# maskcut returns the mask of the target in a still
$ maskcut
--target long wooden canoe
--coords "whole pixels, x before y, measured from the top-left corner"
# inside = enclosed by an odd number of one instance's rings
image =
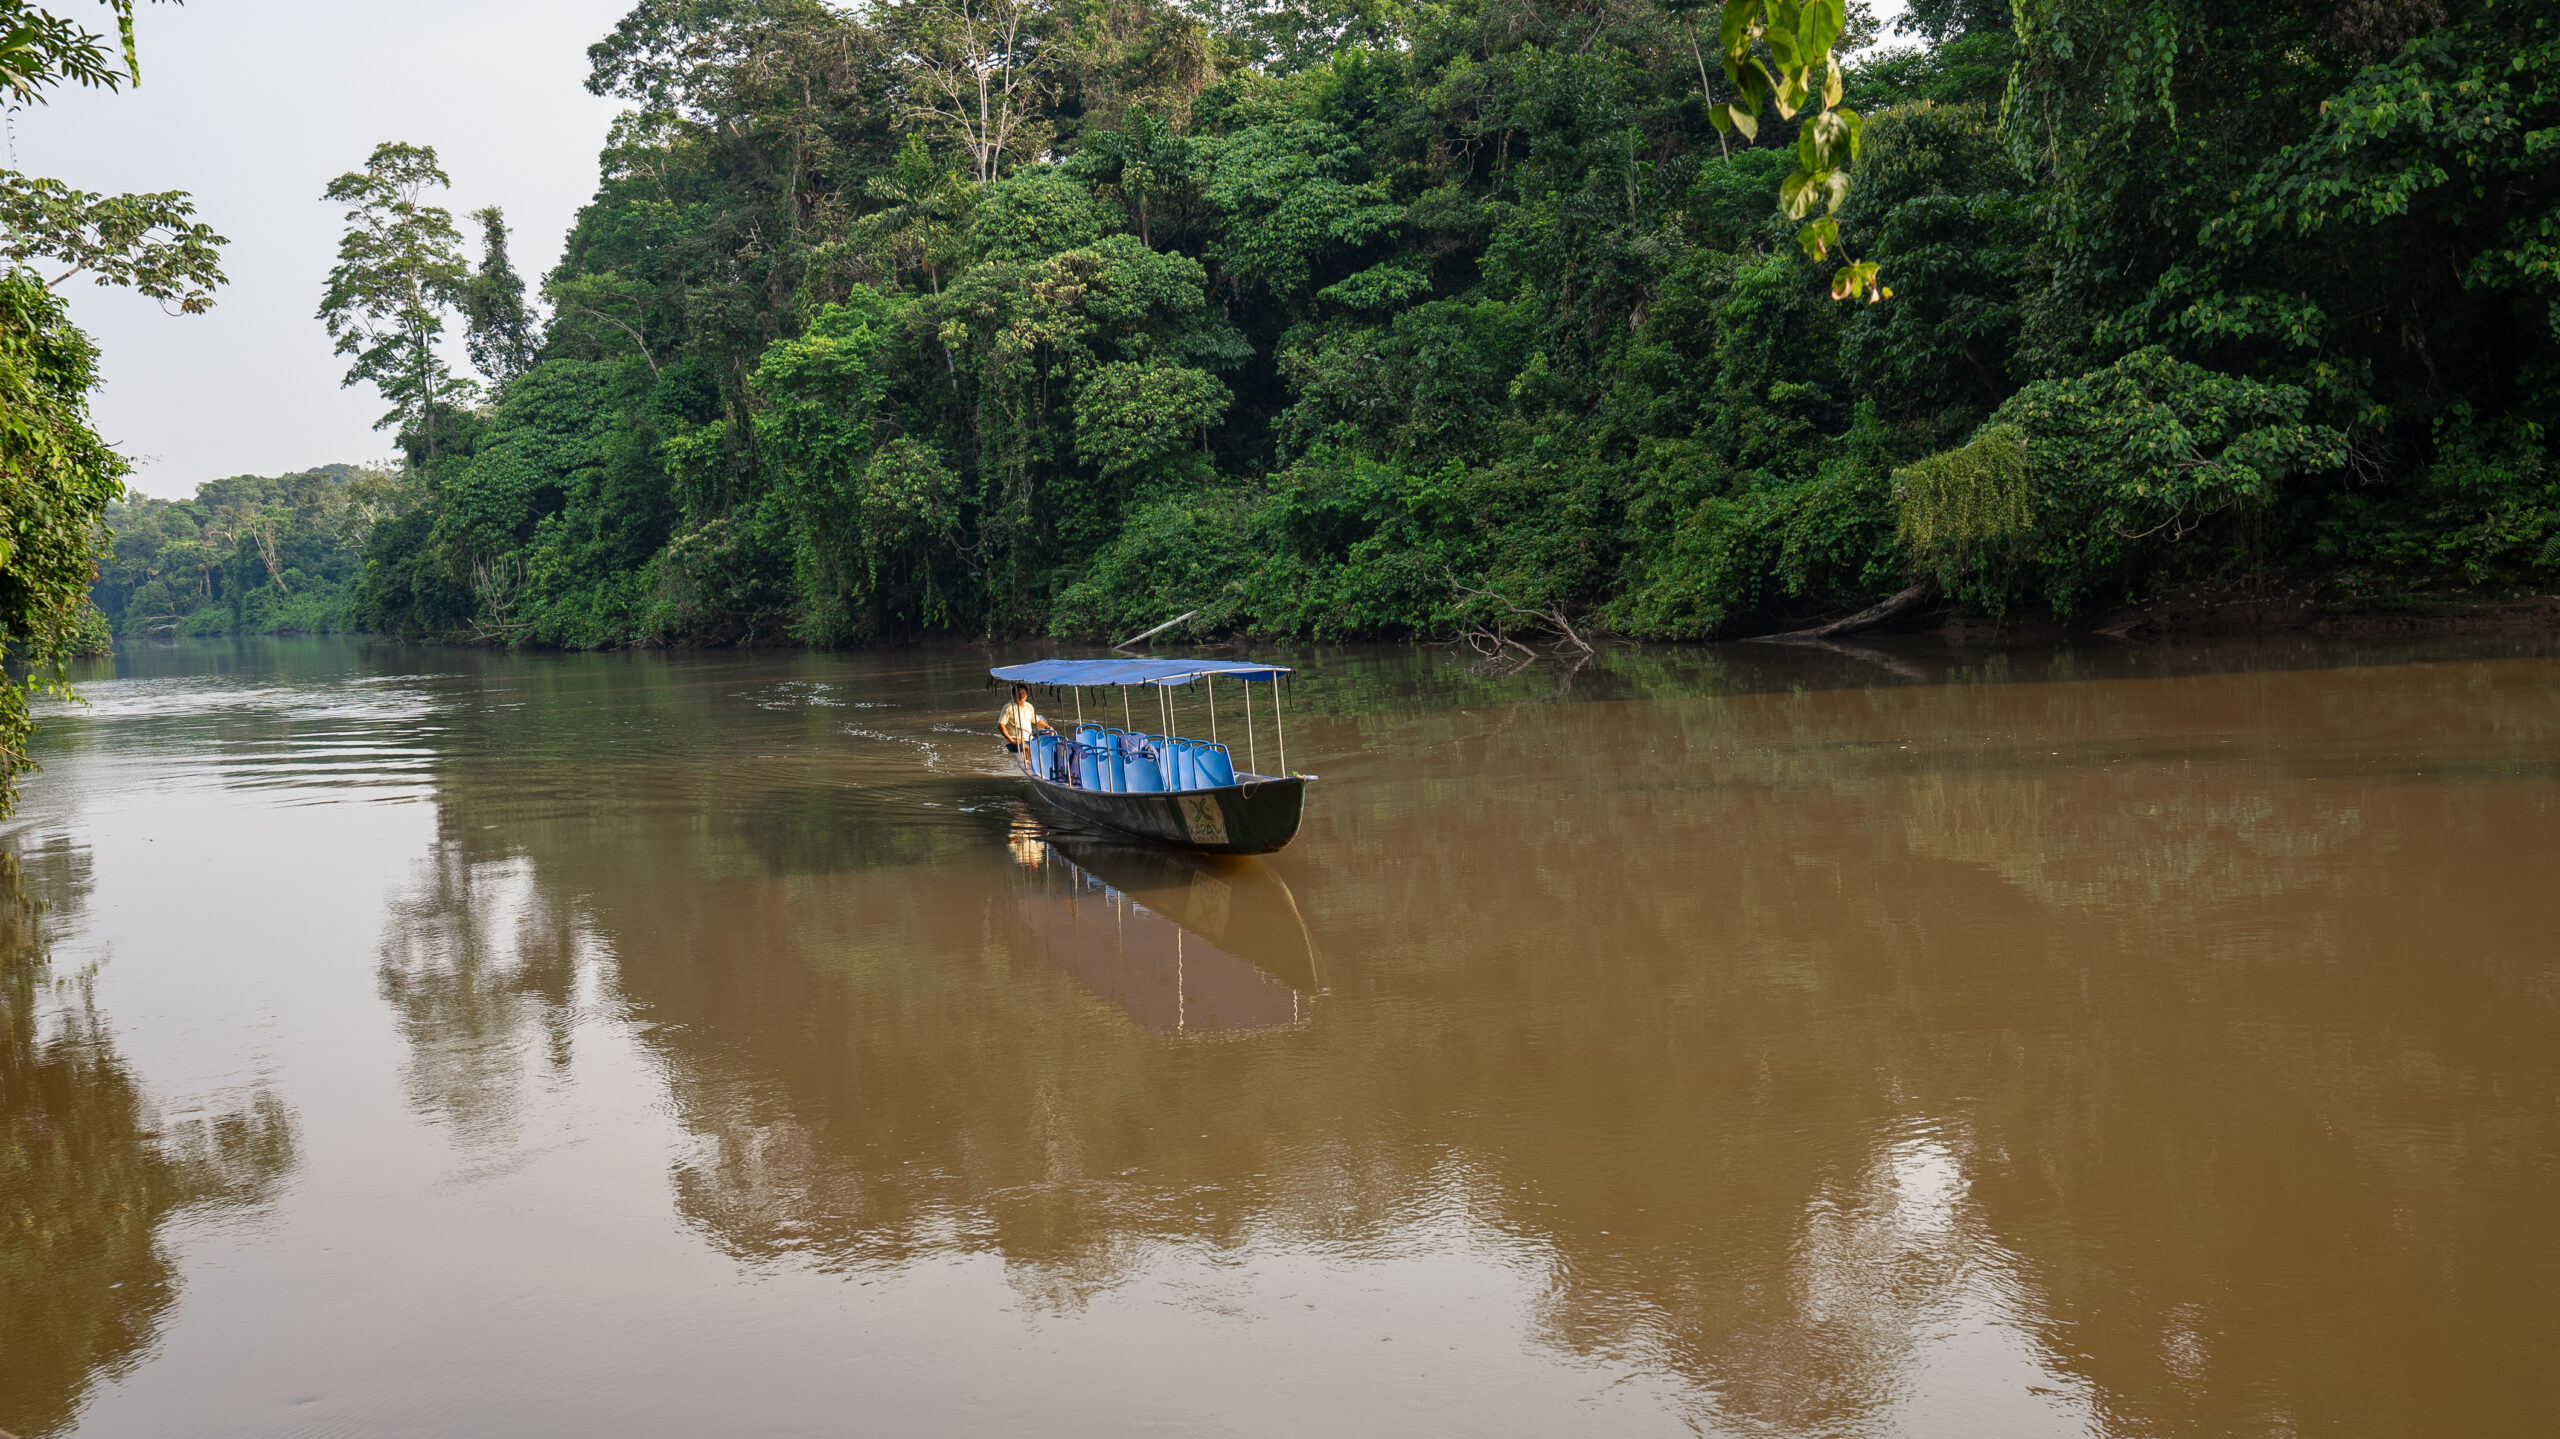
[[[1230,787],[1165,792],[1113,792],[1070,787],[1031,773],[1026,766],[1024,774],[1043,801],[1076,818],[1153,841],[1216,853],[1257,854],[1278,851],[1294,838],[1301,823],[1306,786],[1315,776],[1266,777],[1246,775]]]

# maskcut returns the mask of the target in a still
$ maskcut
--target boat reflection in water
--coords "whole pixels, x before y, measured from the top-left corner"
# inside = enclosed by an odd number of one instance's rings
[[[1287,884],[1257,861],[1216,858],[1091,838],[1056,835],[1026,824],[1015,829],[1010,846],[1017,861],[1016,910],[1033,950],[1142,1025],[1187,1036],[1221,1036],[1302,1023],[1322,989],[1314,949]]]

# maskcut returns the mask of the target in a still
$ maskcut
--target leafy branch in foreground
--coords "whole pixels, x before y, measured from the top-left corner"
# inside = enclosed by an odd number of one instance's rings
[[[97,348],[69,322],[62,301],[23,269],[0,270],[0,644],[19,652],[32,669],[23,681],[0,676],[0,817],[15,804],[14,778],[28,767],[29,702],[34,693],[68,694],[63,668],[92,610],[88,590],[97,559],[97,518],[121,493],[126,464],[88,425],[87,396],[96,383]]]
[[[46,283],[53,290],[82,273],[94,274],[97,285],[130,288],[182,313],[202,313],[213,305],[213,292],[227,280],[220,267],[220,250],[227,239],[196,220],[192,198],[182,191],[107,196],[74,189],[57,180],[0,169],[0,259],[23,266],[46,260],[68,266]]]
[[[29,769],[30,699],[39,692],[69,696],[63,661],[101,645],[102,619],[88,592],[104,549],[103,512],[120,495],[127,464],[90,426],[86,400],[98,382],[98,349],[71,321],[55,287],[79,273],[94,273],[99,283],[134,288],[186,314],[204,311],[224,278],[217,263],[223,238],[193,220],[193,206],[182,192],[101,197],[49,180],[0,171],[0,651],[29,668],[24,675],[0,672],[0,819],[14,807],[16,779]],[[131,0],[102,0],[116,22],[116,40],[26,0],[0,0],[0,101],[12,107],[44,103],[47,91],[65,82],[110,91],[140,80]],[[30,266],[41,259],[69,266],[48,282]]]
[[[86,87],[112,89],[140,80],[133,25],[133,0],[102,0],[115,19],[119,44],[73,20],[22,0],[0,0],[0,89],[13,105],[41,104],[46,98],[44,91],[66,81]]]
[[[1846,73],[1835,51],[1848,19],[1846,0],[1726,0],[1721,29],[1724,69],[1737,97],[1711,105],[1709,115],[1718,131],[1756,138],[1764,105],[1786,120],[1812,108],[1797,130],[1795,170],[1780,183],[1780,205],[1789,218],[1802,221],[1820,204],[1821,214],[1804,224],[1797,239],[1806,254],[1819,263],[1842,241],[1837,215],[1847,198],[1864,126],[1863,116],[1843,104]],[[1871,303],[1890,297],[1875,262],[1849,259],[1834,275],[1831,293],[1835,300],[1864,294]]]

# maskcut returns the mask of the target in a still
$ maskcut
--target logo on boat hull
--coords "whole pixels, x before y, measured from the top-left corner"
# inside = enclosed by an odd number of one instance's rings
[[[1223,813],[1214,795],[1178,795],[1181,813],[1191,842],[1203,844],[1226,844],[1228,839]]]

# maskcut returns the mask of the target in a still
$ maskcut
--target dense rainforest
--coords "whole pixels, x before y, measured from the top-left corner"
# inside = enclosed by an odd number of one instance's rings
[[[348,604],[370,527],[416,494],[387,473],[339,464],[281,477],[237,476],[205,482],[189,500],[131,497],[108,507],[103,518],[112,543],[90,591],[105,624],[116,634],[144,638],[241,634],[330,633],[351,629]]]
[[[2246,7],[2169,0],[1918,0],[1885,36],[1852,6],[1845,103],[1865,118],[1839,246],[1876,264],[1889,299],[1838,301],[1777,203],[1795,148],[1774,112],[1750,140],[1709,123],[1727,88],[1711,8],[1650,0],[1466,0],[1438,7],[1183,9],[1149,0],[903,0],[856,11],[810,0],[645,0],[592,51],[592,89],[626,102],[533,334],[488,296],[516,282],[497,227],[479,274],[439,270],[491,383],[394,375],[417,503],[374,528],[354,606],[370,628],[564,646],[1128,631],[1195,609],[1187,632],[1392,636],[1562,627],[1668,639],[1753,633],[1848,613],[1898,595],[1953,613],[2094,622],[2170,593],[2296,587],[2351,605],[2531,592],[2560,574],[2560,490],[2546,460],[2560,301],[2555,5],[2514,0],[2305,0]],[[388,183],[412,204],[443,177],[429,166]]]

